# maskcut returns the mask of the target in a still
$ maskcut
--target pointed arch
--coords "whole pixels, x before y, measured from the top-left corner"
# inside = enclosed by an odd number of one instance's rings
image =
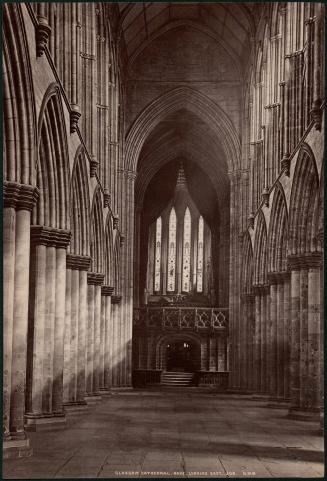
[[[72,174],[70,192],[70,223],[72,236],[70,246],[70,252],[79,255],[90,255],[90,200],[88,178],[88,174],[84,147],[80,146],[76,152]]]
[[[115,267],[114,250],[113,233],[112,216],[110,212],[109,212],[106,219],[105,238],[105,284],[111,286],[115,286]]]
[[[288,230],[288,218],[287,207],[284,190],[280,183],[277,182],[275,189],[272,205],[268,236],[268,272],[279,272],[287,270],[287,250],[288,236],[287,238]]]
[[[68,206],[69,194],[69,163],[67,139],[65,126],[65,122],[59,88],[57,84],[51,84],[48,89],[44,97],[38,121],[38,149],[36,178],[38,187],[40,191],[40,197],[33,213],[33,224],[42,225],[63,229],[69,229],[70,223],[70,219]]]
[[[255,235],[254,248],[254,285],[260,284],[261,285],[267,283],[267,229],[264,215],[260,209],[259,211]]]
[[[311,251],[322,251],[323,246],[324,224],[324,165],[322,165],[321,172],[319,187],[319,191],[316,197],[313,218],[311,234]]]
[[[192,240],[191,238],[192,222],[190,210],[188,205],[185,210],[183,222],[183,254],[182,277],[182,291],[189,292],[190,288],[191,274],[190,276],[191,258],[191,244]]]
[[[3,7],[3,118],[4,122],[3,137],[4,180],[32,185],[36,185],[35,169],[37,129],[34,94],[30,59],[20,3],[6,3]]]
[[[307,144],[303,144],[301,148],[298,156],[294,174],[290,202],[289,219],[289,240],[288,253],[292,255],[303,254],[310,251],[314,241],[312,237],[312,228],[314,217],[314,211],[316,199],[318,194],[319,178],[316,166],[314,155],[311,149]]]
[[[242,294],[251,294],[253,285],[253,250],[250,236],[247,230],[243,239],[243,250],[242,261],[241,282],[241,286]]]
[[[140,153],[145,140],[153,129],[169,115],[185,107],[197,115],[209,125],[214,130],[221,141],[226,160],[230,171],[235,170],[239,164],[240,158],[240,139],[233,124],[225,112],[215,103],[207,97],[199,92],[191,88],[183,86],[172,90],[150,103],[140,114],[131,127],[126,137],[125,150],[125,165],[126,169],[136,172],[137,164]]]
[[[94,193],[93,198],[91,216],[91,240],[90,251],[92,259],[91,270],[97,273],[104,273],[104,234],[103,215],[102,202],[101,191],[98,185]]]
[[[113,270],[114,289],[115,295],[120,294],[121,285],[120,280],[120,242],[119,235],[116,235],[113,250],[113,258],[114,262],[113,265],[114,269]]]
[[[167,292],[174,292],[176,288],[176,252],[177,230],[177,219],[176,212],[174,207],[172,207],[169,217],[168,234],[168,255],[167,278]]]

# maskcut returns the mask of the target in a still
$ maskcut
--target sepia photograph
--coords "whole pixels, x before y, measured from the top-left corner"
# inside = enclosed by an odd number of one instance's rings
[[[3,211],[3,432],[2,479],[235,478],[324,478],[324,208],[325,4],[317,2],[184,2],[7,2],[2,5]]]

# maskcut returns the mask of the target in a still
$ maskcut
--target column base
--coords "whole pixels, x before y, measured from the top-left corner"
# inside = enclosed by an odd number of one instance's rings
[[[85,400],[87,404],[95,404],[102,401],[102,398],[100,394],[98,393],[90,393],[85,395]]]
[[[84,412],[88,410],[88,406],[86,401],[77,401],[73,402],[68,402],[63,404],[64,410],[66,414],[70,414]]]
[[[319,409],[315,410],[306,409],[302,408],[298,408],[290,407],[289,410],[287,417],[290,419],[306,421],[311,422],[318,422],[320,423],[321,418],[321,414]]]
[[[132,391],[135,389],[131,386],[127,386],[129,387],[112,387],[110,388],[110,392],[112,393],[127,392]]]
[[[105,396],[110,396],[110,388],[100,388],[100,392],[101,396],[107,397]]]
[[[247,395],[253,395],[253,391],[247,389],[239,388],[227,388],[225,392],[227,394]]]
[[[29,457],[33,455],[33,450],[30,445],[30,441],[28,438],[22,439],[3,439],[3,459],[15,459]]]
[[[277,409],[289,409],[290,407],[290,401],[291,400],[280,397],[271,397],[267,405],[268,408]]]
[[[271,396],[270,394],[262,393],[255,393],[251,395],[252,400],[259,401],[264,401],[268,402],[271,398]]]
[[[59,414],[39,415],[31,415],[29,414],[25,415],[25,430],[34,432],[48,430],[57,429],[61,429],[66,427],[66,420],[65,413],[57,413]]]

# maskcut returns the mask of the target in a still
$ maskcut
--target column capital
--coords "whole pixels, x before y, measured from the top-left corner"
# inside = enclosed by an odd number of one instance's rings
[[[4,181],[3,186],[3,197],[4,207],[11,207],[17,210],[25,210],[32,211],[32,210],[38,199],[39,195],[39,190],[34,186],[27,184],[22,184],[15,182],[8,181]]]
[[[88,272],[87,275],[87,284],[90,285],[102,285],[104,281],[104,274],[93,272]]]
[[[67,269],[78,270],[82,270],[87,271],[89,268],[92,260],[90,256],[78,255],[69,253],[66,257],[66,267]]]
[[[112,304],[120,304],[121,302],[122,296],[118,294],[114,295],[112,295]]]
[[[268,278],[270,285],[277,284],[281,284],[290,277],[290,271],[275,271],[273,272],[269,272],[268,274]]]
[[[255,297],[255,295],[252,291],[252,293],[245,293],[241,294],[241,298],[242,302],[253,302]]]
[[[119,218],[118,214],[113,214],[113,228],[114,230],[118,230],[119,228]]]
[[[106,285],[102,285],[101,290],[101,295],[104,296],[112,296],[114,289],[114,287],[112,286]]]
[[[323,260],[323,256],[321,252],[314,252],[310,253],[298,254],[288,256],[287,260],[290,270],[297,270],[304,269],[321,267]]]
[[[270,285],[268,284],[257,284],[253,285],[253,291],[255,295],[259,295],[260,294],[265,295],[263,294],[268,294],[269,292]]]
[[[71,232],[67,230],[50,227],[46,226],[35,225],[31,227],[31,243],[35,245],[39,245],[52,246],[58,248],[64,248],[66,249],[70,242],[71,236]]]

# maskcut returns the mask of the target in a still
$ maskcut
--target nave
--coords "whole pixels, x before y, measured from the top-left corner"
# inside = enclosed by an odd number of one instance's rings
[[[137,423],[144,422],[144,441],[150,453],[158,435],[178,444],[179,461],[189,434],[199,452],[206,443],[208,467],[226,454],[238,466],[233,449],[262,460],[247,444],[253,433],[255,447],[268,438],[271,451],[298,470],[295,474],[315,471],[315,448],[301,443],[323,434],[324,410],[324,205],[325,88],[324,5],[317,2],[203,3],[50,2],[46,3],[5,3],[3,10],[3,302],[3,456],[9,469],[24,476],[45,463],[59,478],[74,459],[91,458],[80,448],[110,442],[122,451],[139,448]],[[206,441],[196,443],[199,424],[193,429],[192,413],[204,422]],[[151,411],[162,403],[177,424],[166,430],[162,411]],[[168,384],[189,385],[189,391],[170,392],[153,390]],[[107,471],[108,450],[93,475]],[[209,439],[225,434],[216,452]],[[222,444],[233,435],[227,454]],[[269,476],[276,472],[268,466],[261,469]],[[201,397],[205,387],[216,394]],[[105,437],[96,437],[106,425]],[[87,476],[86,467],[75,475]],[[289,437],[283,449],[286,426]],[[308,457],[293,461],[301,453]],[[134,409],[144,401],[141,412]]]

